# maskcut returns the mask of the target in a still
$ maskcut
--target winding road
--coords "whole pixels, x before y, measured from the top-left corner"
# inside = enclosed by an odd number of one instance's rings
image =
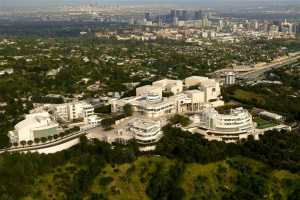
[[[70,141],[80,137],[80,136],[88,134],[88,132],[98,128],[101,126],[95,126],[97,127],[93,127],[81,130],[78,132],[73,133],[58,139],[50,141],[50,142],[39,144],[29,146],[25,146],[19,147],[21,146],[16,147],[12,147],[3,149],[0,149],[0,155],[1,153],[10,152],[23,152],[36,150],[43,149],[56,146]]]

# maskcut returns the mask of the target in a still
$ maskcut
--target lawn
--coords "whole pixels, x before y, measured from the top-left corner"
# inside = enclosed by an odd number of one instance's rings
[[[274,122],[269,121],[261,118],[260,117],[256,117],[254,120],[257,124],[257,128],[259,129],[263,129],[273,127],[277,125],[279,125]]]
[[[265,104],[265,100],[264,96],[260,95],[257,94],[253,92],[247,91],[240,89],[236,89],[238,90],[235,90],[233,95],[231,96],[237,100],[246,101],[248,101],[246,102],[251,101],[256,102],[263,105]]]

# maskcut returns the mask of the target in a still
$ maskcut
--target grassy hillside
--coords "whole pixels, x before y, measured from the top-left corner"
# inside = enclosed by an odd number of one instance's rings
[[[168,187],[174,183],[179,188],[183,190],[183,198],[188,200],[195,199],[234,199],[238,196],[244,195],[244,199],[259,199],[263,197],[266,199],[297,199],[296,193],[296,189],[300,187],[300,175],[282,170],[272,170],[264,164],[244,157],[237,157],[217,162],[204,165],[198,164],[183,164],[178,161],[156,156],[150,157],[141,157],[129,164],[113,165],[109,164],[105,166],[89,185],[88,191],[85,195],[85,199],[137,200],[146,199],[150,199],[149,192],[155,191],[161,197],[164,191],[163,187]],[[54,169],[47,174],[40,177],[36,177],[33,186],[35,192],[29,196],[25,198],[26,200],[35,199],[66,199],[64,192],[65,187],[70,186],[75,174],[82,170],[67,163],[64,167],[59,167]],[[173,177],[175,166],[182,166],[182,170],[177,171],[177,178],[170,181],[169,177]],[[151,184],[152,181],[157,181],[157,188]]]
[[[263,200],[268,199],[281,200],[300,200],[300,142],[298,132],[293,133],[281,132],[270,132],[261,137],[258,142],[252,139],[236,144],[228,144],[217,142],[209,142],[198,135],[184,132],[180,129],[169,127],[164,127],[164,137],[157,146],[157,151],[147,156],[142,156],[138,151],[138,147],[134,141],[125,146],[116,144],[112,145],[95,140],[91,141],[82,136],[80,144],[68,150],[49,155],[33,154],[4,154],[0,156],[0,199],[7,200],[13,199],[38,200],[110,200],[144,199],[155,200],[179,200],[183,199],[192,200],[210,199],[235,200]]]

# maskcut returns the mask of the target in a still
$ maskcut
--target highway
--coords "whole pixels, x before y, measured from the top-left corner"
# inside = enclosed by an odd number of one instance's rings
[[[51,141],[47,143],[45,143],[29,146],[19,147],[21,146],[15,147],[13,147],[4,149],[0,149],[0,154],[6,152],[24,152],[28,151],[35,150],[43,149],[56,146],[62,144],[80,137],[80,136],[88,134],[88,132],[98,128],[100,126],[95,126],[97,127],[93,127],[85,129],[75,133],[70,134],[61,138],[54,140]]]
[[[257,79],[266,72],[271,70],[274,69],[280,68],[287,65],[292,64],[296,62],[300,59],[300,55],[296,55],[298,56],[290,57],[282,61],[276,62],[277,63],[272,63],[260,68],[258,68],[252,71],[240,74],[238,77],[239,78],[246,80],[255,80]]]

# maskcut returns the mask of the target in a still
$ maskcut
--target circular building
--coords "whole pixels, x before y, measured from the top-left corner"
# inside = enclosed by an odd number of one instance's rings
[[[193,117],[192,119],[197,126],[201,129],[204,134],[205,138],[212,140],[216,140],[228,142],[235,142],[240,139],[249,137],[248,135],[252,134],[254,130],[254,124],[252,120],[252,116],[247,110],[240,107],[241,108],[231,109],[228,113],[222,114],[218,113],[214,108],[209,108],[205,109],[202,113]]]
[[[160,122],[156,122],[151,120],[141,119],[135,119],[133,122],[129,123],[129,129],[131,133],[132,131],[133,136],[139,145],[140,147],[139,146],[140,151],[148,151],[155,150],[156,145],[155,144],[162,138],[163,134],[161,130],[161,127]]]

